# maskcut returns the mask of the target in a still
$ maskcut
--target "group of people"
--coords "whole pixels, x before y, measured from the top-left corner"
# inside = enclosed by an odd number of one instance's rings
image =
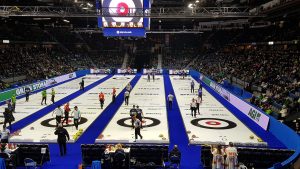
[[[68,124],[69,126],[69,118],[70,116],[73,117],[74,127],[75,125],[76,130],[78,130],[78,126],[81,118],[81,113],[77,106],[74,106],[72,113],[69,105],[69,103],[67,103],[64,105],[64,109],[61,108],[61,105],[58,105],[57,108],[53,111],[52,116],[55,115],[56,122],[56,126],[57,128],[59,124],[62,124],[62,126],[65,121],[67,126]],[[64,117],[63,121],[62,122],[63,115]],[[71,111],[71,114],[68,113],[70,113]]]
[[[150,82],[151,80],[151,75],[152,77],[153,83],[155,80],[155,73],[154,68],[151,73],[149,71],[147,74],[147,82]]]
[[[211,146],[211,152],[213,156],[212,165],[212,169],[236,169],[239,167],[238,164],[238,157],[237,159],[238,154],[237,149],[234,147],[232,142],[229,142],[229,146],[228,147],[224,149],[221,145],[217,145],[216,147]]]
[[[11,98],[11,99],[6,101],[7,106],[4,110],[3,115],[4,119],[3,128],[5,128],[6,130],[7,124],[8,123],[9,125],[10,130],[11,128],[11,121],[12,123],[15,119],[13,114],[15,113],[16,105],[16,96],[14,93]]]
[[[197,93],[197,98],[192,98],[192,100],[190,104],[190,108],[192,117],[195,117],[196,119],[196,114],[199,114],[200,116],[200,105],[202,102],[202,85],[200,81],[199,86]],[[194,94],[195,92],[195,83],[193,79],[191,82],[191,93]]]
[[[45,89],[40,93],[42,94],[42,98],[41,105],[43,105],[43,101],[46,106],[47,104],[47,90]],[[53,105],[55,102],[55,98],[56,92],[53,87],[51,90],[51,94],[50,92],[51,96],[51,101]],[[26,102],[30,101],[29,100],[29,92],[27,97],[27,93],[26,92]]]
[[[137,140],[139,135],[142,140],[143,137],[140,132],[143,127],[142,122],[143,124],[143,120],[142,120],[144,116],[143,111],[137,104],[137,106],[133,105],[134,106],[130,109],[130,113],[131,123],[132,129],[135,129],[135,140]]]

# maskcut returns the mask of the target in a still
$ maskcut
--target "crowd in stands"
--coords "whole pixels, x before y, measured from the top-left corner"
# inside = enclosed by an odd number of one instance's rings
[[[176,50],[167,52],[164,53],[162,57],[163,57],[163,62],[162,64],[164,68],[171,69],[184,69],[197,55],[195,54],[195,50],[191,49],[187,49],[185,50],[179,50],[181,51]]]
[[[89,56],[93,63],[97,68],[121,68],[122,66],[124,55],[125,54],[117,51],[103,51],[98,53],[97,53],[89,55]]]
[[[201,72],[209,76],[220,83],[224,80],[232,81],[230,77],[234,77],[246,82],[247,86],[244,86],[247,91],[257,93],[250,101],[261,108],[265,111],[270,114],[274,113],[274,109],[278,108],[279,119],[300,111],[300,66],[299,68],[300,60],[300,53],[299,46],[293,46],[289,47],[285,46],[267,46],[259,48],[254,48],[238,50],[238,47],[234,47],[230,50],[213,53],[198,58],[193,67],[197,69]],[[253,90],[256,88],[261,90]]]
[[[51,77],[56,76],[69,72],[73,71],[73,68],[68,64],[67,60],[63,57],[63,53],[55,48],[55,50],[50,48],[38,46],[22,47],[15,45],[11,45],[0,49],[0,59],[1,63],[6,63],[0,65],[0,69],[1,73],[0,78],[1,79],[26,75],[26,81],[29,82],[36,80],[43,79]]]
[[[104,51],[90,54],[81,52],[81,53],[66,51],[64,49],[54,45],[53,46],[31,45],[24,46],[16,45],[7,45],[0,48],[0,62],[5,64],[0,64],[0,91],[10,87],[9,84],[4,82],[3,79],[14,78],[21,76],[26,76],[16,83],[18,85],[35,82],[34,81],[53,77],[76,71],[82,69],[88,69],[92,67],[103,68],[119,68],[122,66],[124,55],[119,52]]]

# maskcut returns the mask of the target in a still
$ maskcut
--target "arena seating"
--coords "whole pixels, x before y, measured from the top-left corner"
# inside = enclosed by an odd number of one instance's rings
[[[168,161],[168,145],[159,145],[161,146],[155,145],[133,145],[131,146],[130,155],[131,159],[135,159],[135,163],[132,163],[131,166],[132,167],[136,169],[145,169],[143,168],[151,169],[155,169],[162,166],[163,165],[163,161]]]
[[[299,72],[298,60],[299,50],[296,46],[291,45],[288,49],[278,45],[278,46],[261,45],[247,49],[239,49],[239,47],[233,46],[225,46],[224,49],[217,52],[211,53],[201,57],[194,63],[194,68],[218,82],[222,84],[227,84],[223,81],[228,81],[239,86],[243,89],[255,94],[255,96],[251,101],[251,103],[259,107],[275,118],[285,120],[285,117],[299,112],[300,108],[299,98],[299,94],[298,90],[300,89],[298,72]],[[280,112],[283,108],[285,104],[286,113],[282,113]],[[255,69],[260,71],[249,71]],[[272,59],[276,56],[276,60]]]
[[[18,147],[17,158],[17,166],[24,166],[24,159],[29,158],[36,162],[38,166],[42,166],[45,163],[50,161],[50,153],[48,144],[18,144],[17,147]],[[46,150],[45,154],[42,153],[42,148],[45,148]]]
[[[103,160],[103,154],[105,150],[105,145],[95,144],[83,144],[82,146],[81,144],[82,161],[83,166],[91,166],[92,162],[93,161],[97,160],[101,161],[102,158]]]
[[[155,145],[133,144],[127,144],[122,147],[126,148],[130,148],[130,152],[127,157],[127,154],[126,157],[126,165],[128,164],[131,168],[140,169],[155,169],[158,167],[162,167],[163,165],[163,161],[167,161],[168,159],[168,145]],[[82,163],[83,167],[90,166],[91,166],[92,162],[92,161],[99,160],[99,161],[104,160],[104,152],[108,144],[83,144],[82,146],[81,144],[82,158]],[[130,160],[130,165],[129,163],[129,158]]]
[[[294,152],[295,151],[289,150],[274,149],[260,148],[239,147],[237,148],[238,152],[238,161],[243,164],[249,168],[267,168],[271,167],[275,164],[283,161],[289,158]],[[211,147],[209,146],[202,146],[201,157],[201,158],[204,168],[211,168],[211,164],[213,156],[212,157],[211,151]]]
[[[11,153],[10,156],[6,153],[0,153],[0,158],[3,158],[5,160],[5,164],[6,168],[15,168],[16,166],[16,155],[15,153]]]

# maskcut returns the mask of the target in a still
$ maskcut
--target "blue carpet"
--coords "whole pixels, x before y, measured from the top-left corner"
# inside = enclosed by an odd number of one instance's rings
[[[32,114],[17,122],[13,124],[12,123],[12,128],[11,132],[14,132],[25,127],[35,121],[44,116],[55,109],[56,107],[57,109],[57,105],[62,105],[81,95],[86,92],[103,82],[112,77],[112,75],[109,75],[105,77],[85,87],[85,90],[83,91],[78,90],[78,91],[62,99],[57,101],[53,104],[49,105],[33,114]]]
[[[175,144],[178,145],[179,148],[181,152],[181,160],[180,169],[201,169],[203,168],[201,162],[201,148],[202,147],[198,146],[189,145],[189,142],[185,127],[182,118],[178,104],[176,100],[176,97],[174,97],[172,110],[168,109],[167,111],[168,115],[168,122],[170,141],[170,149],[172,149]],[[169,75],[164,75],[165,94],[166,96],[166,103],[168,103],[167,96],[170,93],[175,96],[175,95],[170,79]]]
[[[259,126],[253,121],[250,119],[244,114],[239,110],[223,98],[223,97],[214,93],[216,92],[204,83],[202,83],[204,88],[213,96],[225,107],[242,122],[252,131],[262,139],[266,142],[267,142],[270,148],[286,148],[273,134],[267,131],[266,131]],[[200,79],[194,77],[194,79],[198,82],[200,82]]]
[[[111,102],[106,108],[101,114],[101,115],[97,117],[95,121],[91,124],[77,141],[76,143],[87,144],[91,144],[95,143],[96,138],[100,135],[113,117],[119,108],[122,104],[124,100],[124,94],[126,90],[125,87],[119,94],[116,98],[115,103],[111,104]],[[142,74],[138,74],[131,80],[131,84],[133,88],[134,87],[140,78]]]

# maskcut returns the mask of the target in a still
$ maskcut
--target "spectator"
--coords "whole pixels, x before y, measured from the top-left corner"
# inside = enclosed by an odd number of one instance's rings
[[[169,158],[171,162],[176,164],[178,165],[180,164],[181,156],[181,152],[179,150],[177,145],[174,145],[173,149],[171,150],[169,154]]]
[[[61,156],[63,156],[67,154],[67,149],[66,144],[67,140],[70,140],[69,134],[68,134],[67,130],[63,128],[62,124],[59,124],[58,127],[54,133],[54,134],[58,136],[57,141],[59,145],[60,153]]]
[[[213,156],[212,167],[212,169],[224,169],[224,154],[225,154],[223,150],[222,151],[222,147],[223,146],[219,145],[214,149],[215,148],[211,147],[211,152]]]
[[[238,157],[237,149],[234,147],[232,142],[229,142],[229,146],[225,149],[226,159],[225,166],[230,169],[233,169],[238,167],[238,162],[237,155]]]
[[[3,130],[1,132],[1,143],[8,143],[9,136],[10,134],[10,130],[8,129],[4,126],[3,125]]]

